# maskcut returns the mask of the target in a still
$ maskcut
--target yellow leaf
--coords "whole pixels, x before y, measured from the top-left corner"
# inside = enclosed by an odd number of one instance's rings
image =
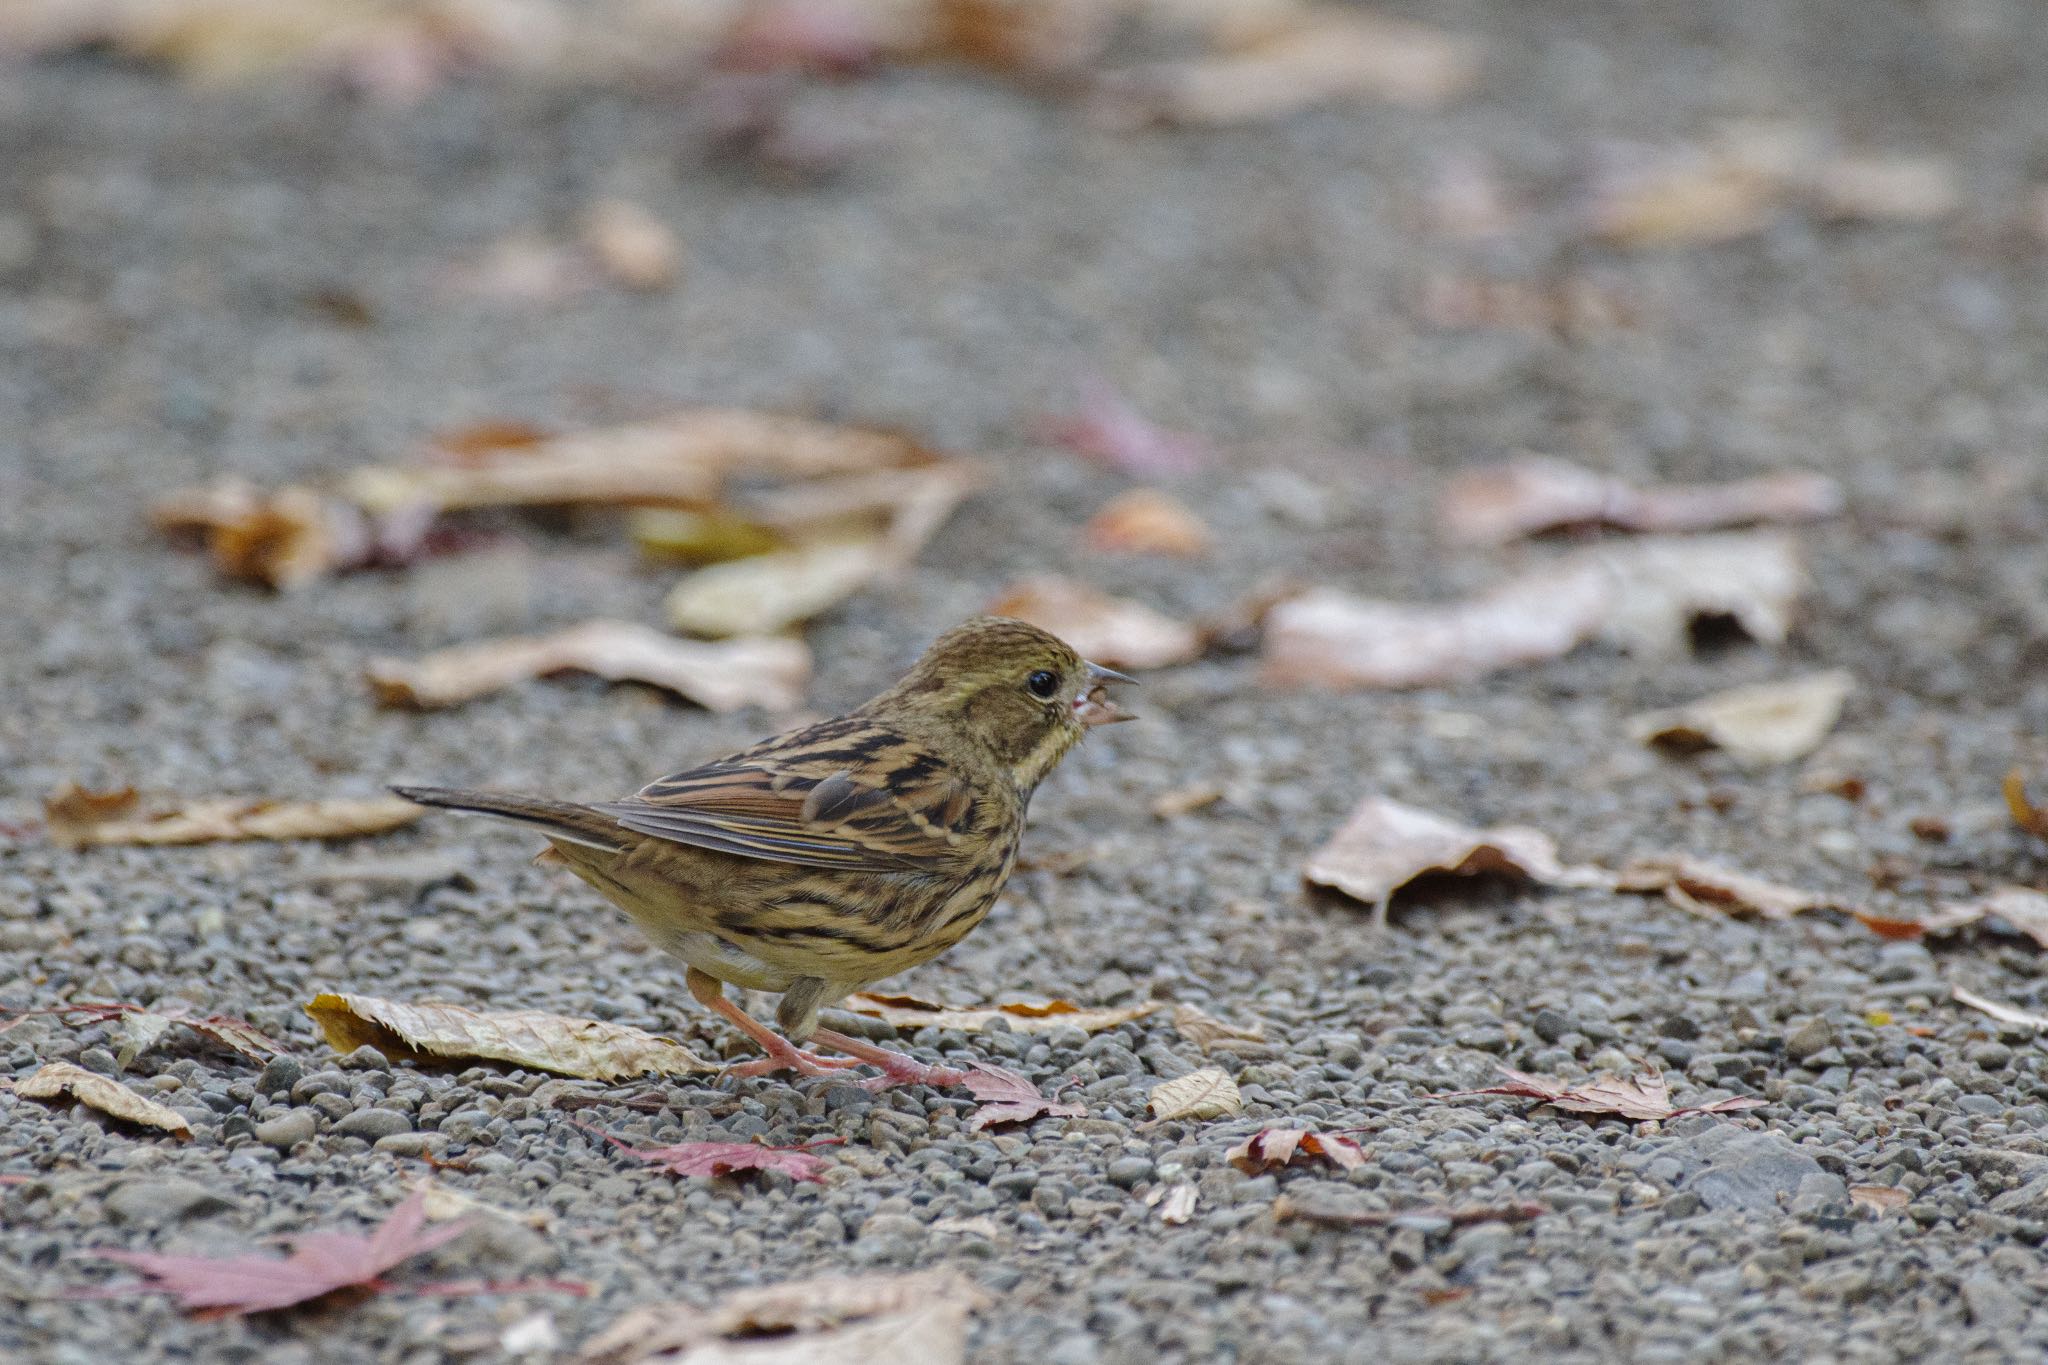
[[[337,1051],[348,1052],[367,1043],[394,1059],[420,1061],[492,1061],[586,1079],[611,1081],[644,1074],[679,1075],[718,1071],[720,1066],[697,1057],[674,1041],[623,1025],[564,1017],[537,1011],[483,1013],[445,1002],[406,1003],[332,992],[319,994],[305,1008]]]

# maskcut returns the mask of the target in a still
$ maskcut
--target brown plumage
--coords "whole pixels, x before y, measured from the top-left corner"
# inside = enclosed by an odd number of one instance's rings
[[[783,994],[776,1020],[796,1043],[814,1040],[884,1069],[880,1085],[910,1080],[953,1083],[961,1076],[816,1026],[820,1008],[948,950],[981,922],[1012,871],[1028,802],[1037,785],[1092,725],[1128,718],[1105,697],[1106,685],[1130,679],[1087,662],[1057,638],[1022,621],[980,616],[940,636],[902,681],[850,713],[775,736],[739,753],[657,780],[624,800],[586,804],[534,797],[438,788],[394,787],[410,800],[532,823],[550,839],[551,853],[629,914],[657,944],[685,961],[692,995],[746,1031],[770,1055],[736,1070],[747,1074],[786,1067],[811,1075],[856,1064],[795,1048],[731,1004],[721,983]]]

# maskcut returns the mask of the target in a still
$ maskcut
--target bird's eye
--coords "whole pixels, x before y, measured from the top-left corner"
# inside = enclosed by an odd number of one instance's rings
[[[1026,681],[1027,689],[1034,695],[1043,699],[1050,699],[1057,690],[1059,679],[1053,671],[1040,669],[1030,674]]]

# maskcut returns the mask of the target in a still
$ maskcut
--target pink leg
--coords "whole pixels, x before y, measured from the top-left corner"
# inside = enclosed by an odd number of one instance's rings
[[[911,1057],[829,1029],[819,1028],[812,1032],[810,1040],[882,1069],[883,1075],[862,1081],[864,1088],[877,1092],[904,1084],[924,1084],[942,1087],[959,1086],[966,1081],[968,1073],[959,1069],[925,1064]]]
[[[764,1058],[727,1067],[725,1075],[754,1076],[786,1070],[810,1076],[831,1075],[859,1064],[857,1060],[821,1056],[795,1046],[744,1012],[725,995],[722,983],[692,967],[686,974],[686,983],[694,998],[739,1028],[767,1054]]]

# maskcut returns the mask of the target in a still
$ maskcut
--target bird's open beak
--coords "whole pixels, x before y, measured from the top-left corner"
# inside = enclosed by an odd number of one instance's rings
[[[1107,687],[1112,683],[1136,684],[1136,680],[1123,673],[1092,663],[1085,663],[1086,683],[1081,693],[1073,703],[1076,716],[1085,728],[1134,719],[1133,715],[1119,709],[1107,694]]]

